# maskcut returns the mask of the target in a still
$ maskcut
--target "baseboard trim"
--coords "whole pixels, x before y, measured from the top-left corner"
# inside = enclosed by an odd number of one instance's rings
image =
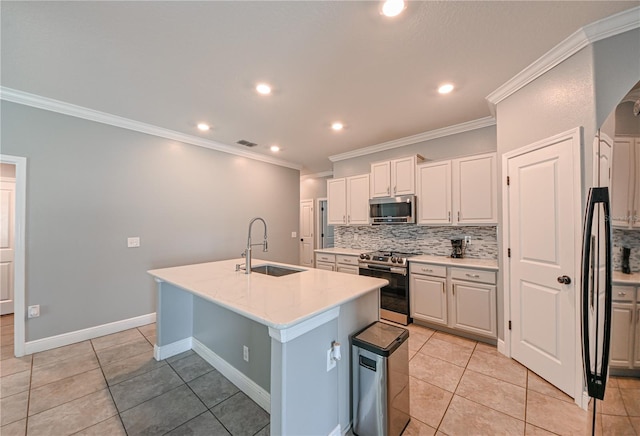
[[[166,359],[192,349],[192,336],[163,346],[154,345],[154,358],[159,361]]]
[[[270,393],[265,390],[249,378],[195,338],[191,338],[194,351],[234,384],[242,391],[267,412],[270,413]]]
[[[97,326],[71,332],[45,338],[27,342],[24,345],[25,354],[31,354],[73,344],[130,329],[153,323],[156,321],[156,312]]]
[[[500,339],[498,339],[497,342],[497,351],[504,355],[506,355],[506,348],[504,340]]]
[[[340,424],[338,424],[329,434],[329,436],[342,436],[342,434]]]

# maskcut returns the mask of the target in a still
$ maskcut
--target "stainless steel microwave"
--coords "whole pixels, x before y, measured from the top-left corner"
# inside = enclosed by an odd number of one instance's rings
[[[369,220],[370,224],[398,224],[415,223],[415,205],[416,199],[415,195],[408,195],[404,196],[375,198],[369,200]]]

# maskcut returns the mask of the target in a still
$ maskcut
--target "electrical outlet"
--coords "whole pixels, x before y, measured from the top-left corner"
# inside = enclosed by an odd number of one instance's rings
[[[38,305],[31,305],[33,306],[28,306],[28,318],[32,318],[39,317],[40,315],[40,306]]]
[[[243,346],[243,357],[244,361],[249,362],[249,348],[247,346]]]
[[[331,371],[332,369],[336,367],[336,361],[333,359],[332,358],[331,353],[332,355],[332,350],[330,347],[327,352],[327,372]]]
[[[469,246],[471,243],[471,237],[469,236],[465,236],[465,245]]]
[[[138,237],[131,237],[127,238],[127,247],[130,248],[136,248],[140,247],[140,238]]]

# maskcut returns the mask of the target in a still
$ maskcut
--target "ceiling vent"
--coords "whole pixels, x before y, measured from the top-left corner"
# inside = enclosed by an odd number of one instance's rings
[[[247,147],[253,147],[257,146],[257,144],[246,140],[240,140],[236,142],[238,143],[237,144],[243,145]]]

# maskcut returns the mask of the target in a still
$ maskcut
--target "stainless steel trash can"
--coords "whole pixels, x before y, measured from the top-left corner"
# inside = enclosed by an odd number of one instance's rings
[[[396,436],[402,433],[410,420],[409,401],[408,330],[380,322],[376,322],[352,336],[352,377],[353,411],[353,434],[360,436]]]

